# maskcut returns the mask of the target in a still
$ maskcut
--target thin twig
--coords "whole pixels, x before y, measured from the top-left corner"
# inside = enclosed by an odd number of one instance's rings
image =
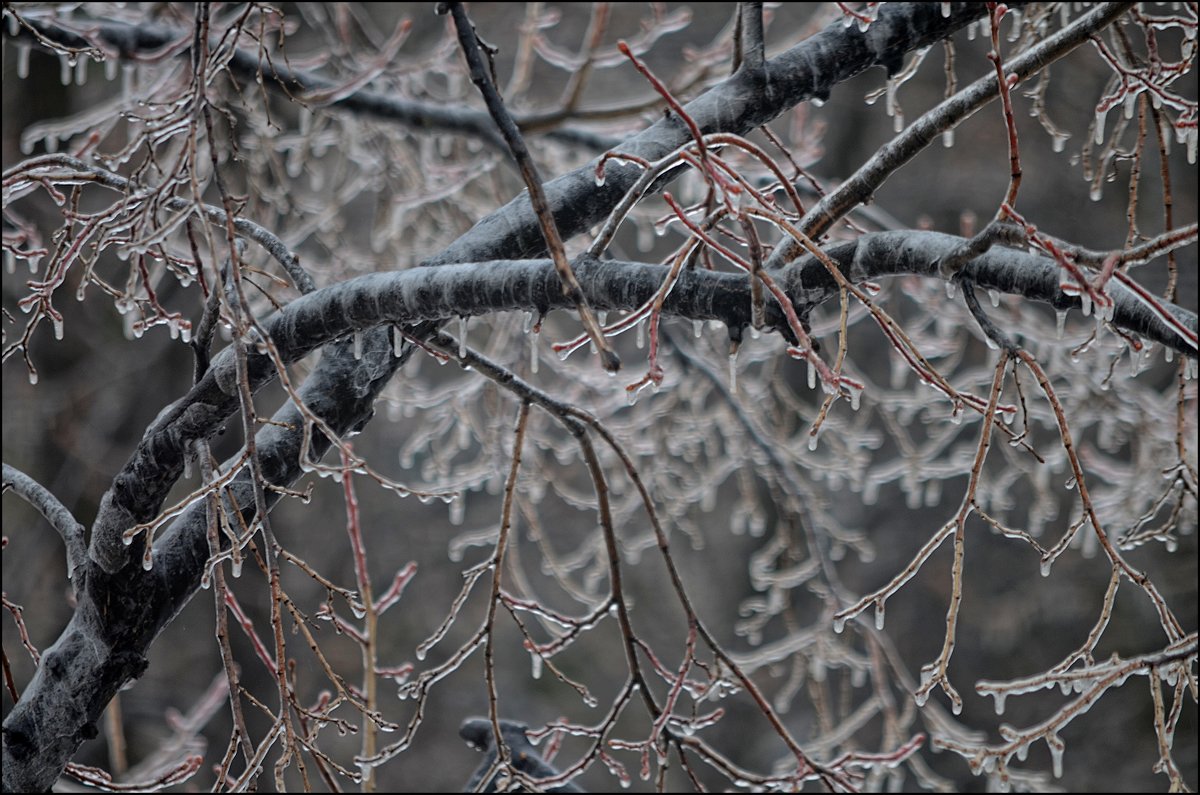
[[[570,266],[558,228],[546,199],[541,178],[516,125],[504,104],[483,61],[474,27],[461,3],[449,3],[449,8],[457,30],[459,42],[469,67],[472,82],[478,87],[519,169],[527,187],[531,204],[537,216],[542,233],[561,282],[563,293],[574,303],[584,327],[600,355],[602,366],[611,373],[620,369],[620,359],[605,338]],[[440,4],[438,9],[444,12],[444,7]]]

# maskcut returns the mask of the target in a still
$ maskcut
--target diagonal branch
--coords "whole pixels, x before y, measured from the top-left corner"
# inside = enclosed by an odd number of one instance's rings
[[[553,216],[547,204],[541,178],[521,134],[498,92],[489,72],[484,66],[476,33],[462,3],[449,3],[449,9],[455,24],[460,45],[468,64],[472,82],[478,87],[495,122],[518,167],[524,181],[546,245],[560,279],[563,293],[574,305],[587,332],[600,355],[604,369],[615,373],[620,367],[619,357],[605,339],[567,260],[565,249]]]

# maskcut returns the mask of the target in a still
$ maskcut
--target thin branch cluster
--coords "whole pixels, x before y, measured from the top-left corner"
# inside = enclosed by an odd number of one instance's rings
[[[1196,236],[1194,170],[1196,4],[827,4],[738,4],[727,19],[704,18],[699,8],[451,4],[410,19],[381,4],[5,4],[5,93],[50,74],[74,100],[70,114],[5,131],[22,153],[3,173],[6,561],[29,559],[40,528],[9,523],[9,499],[31,503],[65,542],[71,621],[31,633],[41,617],[6,591],[4,790],[45,791],[62,775],[107,791],[389,788],[410,785],[567,792],[635,785],[648,789],[1027,790],[1077,786],[1065,735],[1083,760],[1111,727],[1087,712],[1128,684],[1141,693],[1120,728],[1150,739],[1124,761],[1135,781],[1183,792],[1195,787],[1197,435]],[[161,413],[124,451],[88,519],[31,476],[68,463],[27,461],[8,444],[11,383],[32,401],[54,401],[56,352],[111,320],[134,350],[167,336],[193,384],[142,386]],[[188,655],[220,672],[194,703],[169,702],[158,747],[127,749],[120,705],[136,702],[153,645],[196,595],[212,606],[212,634],[190,633]],[[948,163],[981,146],[999,181],[968,173],[987,222],[963,211],[952,230],[918,217],[935,184],[917,175],[906,208],[871,203],[934,156]],[[862,71],[877,81],[864,99],[894,137],[836,180],[823,175],[836,141],[821,110]],[[1040,196],[1045,158],[1060,158],[1094,201],[1079,211],[1103,220],[1074,229]],[[457,731],[482,758],[424,753]],[[102,731],[110,752],[104,767],[79,747]],[[988,136],[954,136],[972,115],[987,119]],[[1072,69],[1104,76],[1086,98]],[[1123,205],[1111,218],[1104,194],[1124,189]]]

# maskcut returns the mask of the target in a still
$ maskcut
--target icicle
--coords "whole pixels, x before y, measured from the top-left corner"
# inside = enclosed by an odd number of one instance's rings
[[[699,320],[693,320],[692,323],[693,330],[693,334],[696,339],[700,339],[702,335],[703,323]]]
[[[28,45],[21,44],[17,46],[17,76],[21,79],[27,78],[29,74],[29,57],[31,49]]]
[[[1129,91],[1124,98],[1123,106],[1124,116],[1127,121],[1133,119],[1138,97],[1139,96],[1138,92]]]
[[[891,376],[890,383],[892,389],[899,389],[903,387],[908,370],[907,365],[901,356],[893,356],[891,359]]]
[[[953,300],[956,295],[956,284],[952,281],[948,280],[945,284],[945,289],[947,298]]]
[[[877,630],[882,631],[885,625],[885,605],[884,600],[878,598],[875,602],[875,626]]]
[[[858,411],[860,407],[862,394],[865,388],[863,385],[853,383],[847,380],[842,383],[849,395],[852,411]]]
[[[1061,340],[1064,334],[1065,322],[1067,314],[1067,309],[1056,309],[1056,327],[1057,339]]]
[[[994,308],[998,308],[1000,305],[1000,293],[993,289],[988,289],[988,293],[991,303]]]
[[[402,354],[403,336],[398,326],[393,326],[392,330],[393,344],[393,354],[395,358],[399,358]]]
[[[466,316],[459,316],[458,327],[459,325],[458,354],[460,358],[466,357],[466,349],[468,325],[468,320]]]
[[[1097,109],[1095,119],[1094,143],[1098,145],[1103,143],[1104,139],[1104,129],[1107,110]]]
[[[943,132],[942,137],[943,146],[948,149],[953,147],[954,143],[954,129],[950,129]]]
[[[89,60],[86,56],[78,59],[75,65],[75,82],[77,86],[82,86],[86,83],[87,71]]]
[[[635,341],[636,347],[640,350],[645,347],[645,322],[638,322],[637,325]]]
[[[1081,304],[1081,311],[1085,318],[1092,314],[1093,302],[1091,297],[1086,290],[1081,290],[1079,297]]]
[[[362,356],[362,331],[355,331],[353,335],[353,351],[355,360],[361,360]]]
[[[731,394],[737,395],[737,355],[738,349],[736,345],[731,347],[731,350],[728,356],[729,368],[729,381]]]
[[[530,339],[530,368],[532,374],[537,374],[539,370],[539,345],[538,347],[539,335],[536,331],[529,335]]]
[[[1063,770],[1063,754],[1065,747],[1064,742],[1054,733],[1050,733],[1045,737],[1052,761],[1053,774],[1055,778],[1061,778]]]
[[[74,61],[69,59],[65,53],[59,53],[60,67],[60,81],[63,86],[70,86],[72,71],[74,67]]]
[[[816,382],[816,368],[811,358],[817,354],[810,352],[807,361],[807,385],[810,390],[815,388]]]

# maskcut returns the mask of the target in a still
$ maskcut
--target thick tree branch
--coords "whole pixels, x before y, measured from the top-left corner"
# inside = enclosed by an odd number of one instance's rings
[[[287,364],[334,339],[387,323],[412,323],[519,310],[541,313],[574,306],[559,288],[557,272],[549,259],[475,263],[366,275],[302,296],[263,324]],[[120,534],[131,525],[152,519],[174,478],[149,479],[164,466],[182,469],[184,452],[192,440],[210,435],[236,408],[236,387],[231,350],[217,356],[203,379],[151,429],[114,487],[128,489],[121,503],[108,493],[93,527],[93,553],[108,551],[119,564],[124,550]],[[834,247],[827,253],[854,283],[904,273],[940,278],[939,262],[963,245],[962,238],[931,232],[884,232]],[[992,248],[963,269],[979,286],[1050,304],[1059,309],[1079,306],[1079,299],[1060,292],[1058,265],[1045,257],[1009,249]],[[748,281],[740,274],[685,270],[663,306],[665,314],[703,320],[720,320],[732,328],[741,329],[751,323]],[[582,291],[597,309],[632,310],[654,296],[667,270],[664,266],[630,262],[586,260],[574,265]],[[1108,288],[1116,302],[1113,324],[1194,357],[1197,351],[1153,314],[1124,287],[1115,282]],[[837,287],[825,267],[806,258],[787,267],[779,277],[797,310],[803,312],[837,294]],[[247,359],[251,387],[256,390],[276,377],[270,357],[249,349]],[[767,327],[784,327],[778,304],[767,304]],[[1194,332],[1197,316],[1179,307],[1167,308]]]
[[[173,522],[154,547],[153,567],[149,572],[134,564],[112,576],[90,561],[76,573],[80,593],[77,610],[55,644],[46,650],[35,676],[3,723],[3,789],[7,792],[47,792],[84,740],[97,736],[97,721],[108,702],[124,684],[142,675],[147,664],[145,654],[154,639],[198,590],[209,554],[207,534],[207,500],[199,500]],[[341,435],[370,418],[376,397],[408,355],[395,358],[387,330],[379,329],[364,336],[361,360],[355,360],[348,341],[328,346],[324,357],[298,392],[307,406]],[[303,416],[289,403],[255,437],[264,476],[273,485],[285,486],[299,479]],[[253,485],[245,468],[227,488],[250,522],[254,504]],[[318,432],[311,440],[311,454],[315,459],[327,450],[331,442]],[[281,496],[274,490],[265,493],[269,507]],[[345,390],[346,383],[358,384],[354,390]]]

